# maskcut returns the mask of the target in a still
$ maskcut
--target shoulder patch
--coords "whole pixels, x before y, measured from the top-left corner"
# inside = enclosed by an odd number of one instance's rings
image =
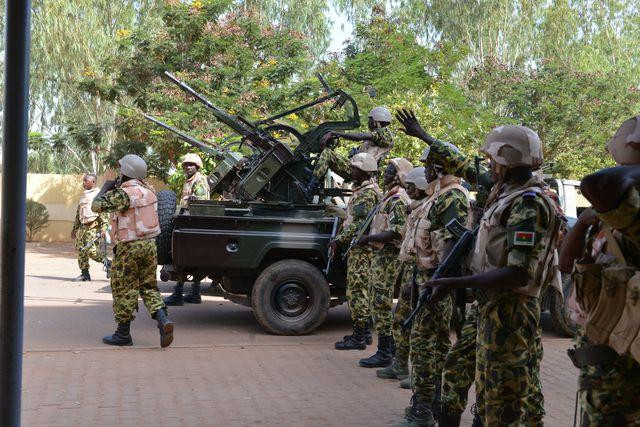
[[[529,231],[514,231],[514,240],[513,242],[514,246],[534,246],[535,242],[535,232]]]

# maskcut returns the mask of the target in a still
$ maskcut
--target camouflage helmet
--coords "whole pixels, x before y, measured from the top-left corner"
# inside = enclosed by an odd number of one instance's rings
[[[425,175],[425,167],[422,166],[413,168],[406,176],[405,179],[405,184],[413,183],[418,189],[425,191],[428,185]]]
[[[488,156],[500,165],[507,167],[529,166],[533,169],[538,169],[542,164],[543,159],[542,148],[542,144],[538,135],[532,130],[525,126],[511,125],[505,125],[496,128],[488,134],[484,146],[480,148],[480,152]]]
[[[607,144],[607,150],[611,155],[618,165],[635,165],[640,164],[640,116],[638,116],[624,121],[612,138]]]
[[[424,150],[422,154],[419,159],[420,162],[425,163],[426,163],[430,161],[429,157],[431,152],[431,147],[427,146]],[[460,153],[460,151],[456,145],[446,142],[442,142],[440,143],[444,145],[447,147],[452,151],[456,153]],[[433,162],[441,165],[441,161],[436,161],[438,162]],[[430,160],[433,161],[433,159]]]
[[[364,153],[358,153],[351,157],[350,161],[350,165],[359,169],[366,172],[374,172],[378,170],[378,166],[376,160],[371,154],[362,152]]]
[[[374,108],[369,112],[368,117],[371,117],[374,121],[381,122],[386,122],[390,123],[392,121],[392,117],[391,113],[388,108],[383,106],[379,106]]]
[[[134,154],[128,154],[119,160],[120,170],[121,174],[128,177],[141,180],[145,178],[147,174],[147,165],[145,161],[140,157]]]
[[[203,167],[203,163],[201,159],[198,154],[194,153],[189,153],[185,155],[183,159],[182,164],[188,163],[192,163],[201,168]]]
[[[396,170],[397,175],[399,180],[402,185],[404,185],[406,176],[411,170],[413,166],[407,159],[403,158],[392,158],[389,162]]]

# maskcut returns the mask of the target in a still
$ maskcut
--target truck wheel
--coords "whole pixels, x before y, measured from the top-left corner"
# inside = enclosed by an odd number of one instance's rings
[[[175,213],[176,203],[176,196],[174,192],[170,190],[162,190],[157,193],[158,203],[158,216],[161,233],[156,238],[157,253],[159,265],[173,264],[171,253],[171,242],[173,226],[173,217]]]
[[[554,330],[559,334],[568,337],[574,337],[576,333],[577,329],[576,325],[570,320],[565,304],[565,302],[572,290],[573,284],[569,277],[563,280],[563,290],[564,298],[557,290],[551,289],[547,291],[551,293],[549,310]]]
[[[301,335],[310,333],[322,324],[326,318],[330,303],[330,297],[329,286],[323,274],[312,264],[300,260],[290,259],[276,262],[265,269],[256,280],[252,289],[251,300],[254,315],[261,326],[271,333],[279,335]]]

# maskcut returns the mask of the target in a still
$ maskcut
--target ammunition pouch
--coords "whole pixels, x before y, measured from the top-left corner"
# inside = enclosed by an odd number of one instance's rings
[[[596,365],[596,364],[612,362],[619,357],[618,353],[610,347],[606,345],[591,345],[589,346],[567,350],[568,357],[570,358],[575,367],[580,368],[591,365]]]

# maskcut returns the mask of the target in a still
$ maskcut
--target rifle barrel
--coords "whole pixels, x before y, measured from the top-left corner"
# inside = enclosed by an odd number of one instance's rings
[[[224,155],[221,151],[216,149],[209,146],[197,139],[165,123],[154,117],[147,114],[143,114],[146,119],[163,128],[173,133],[178,137],[184,141],[201,150],[211,155],[220,157]]]

